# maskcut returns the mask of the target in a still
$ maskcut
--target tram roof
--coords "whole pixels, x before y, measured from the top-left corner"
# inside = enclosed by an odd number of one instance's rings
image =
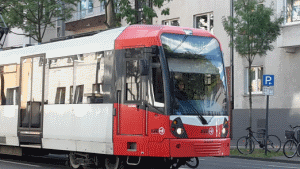
[[[53,58],[73,55],[78,54],[95,52],[108,50],[119,49],[135,46],[141,46],[148,47],[154,45],[162,45],[158,38],[163,33],[168,33],[185,34],[184,30],[192,30],[194,35],[200,36],[215,37],[215,36],[205,30],[190,28],[160,25],[130,25],[132,26],[118,28],[105,31],[99,33],[94,35],[80,38],[61,41],[55,42],[34,46],[4,51],[0,51],[0,65],[9,64],[20,63],[20,57],[25,56],[29,56],[41,54],[46,54],[46,58]]]
[[[164,33],[182,34],[186,34],[185,30],[189,30],[192,31],[192,35],[199,36],[203,36],[208,37],[217,38],[209,32],[202,29],[198,29],[185,27],[170,26],[164,25],[132,25],[128,27],[127,27],[120,36],[116,39],[115,48],[116,49],[121,49],[130,47],[139,46],[149,47],[153,45],[156,45],[161,46],[161,43],[159,39],[160,35]]]
[[[84,37],[80,38],[61,41],[50,43],[33,46],[22,48],[4,51],[0,51],[0,65],[7,64],[20,63],[20,57],[24,56],[28,56],[46,53],[46,58],[53,58],[73,55],[78,54],[94,52],[109,50],[114,50],[114,43],[115,39],[119,36],[126,27],[122,27],[118,28],[101,32],[92,36]]]

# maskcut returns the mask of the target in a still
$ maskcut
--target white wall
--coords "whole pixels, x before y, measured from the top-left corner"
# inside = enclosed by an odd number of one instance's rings
[[[29,38],[27,38],[23,35],[16,35],[19,34],[23,34],[23,31],[20,29],[16,28],[12,28],[11,31],[15,33],[9,33],[6,38],[4,45],[4,48],[9,47],[23,46],[24,43],[28,43],[29,42]],[[16,33],[18,34],[13,34]],[[4,40],[4,37],[3,38]]]
[[[27,37],[23,35],[16,35],[19,34],[25,34],[23,31],[23,30],[16,28],[12,28],[11,31],[15,33],[9,33],[6,38],[4,45],[4,48],[13,47],[21,47],[26,44],[30,44],[31,41],[31,44],[35,44],[38,42],[33,39],[34,38]],[[51,27],[52,28],[47,28],[44,38],[43,37],[43,42],[47,42],[51,39],[56,37],[56,29]],[[3,41],[4,37],[2,40]],[[16,33],[18,34],[15,34]]]

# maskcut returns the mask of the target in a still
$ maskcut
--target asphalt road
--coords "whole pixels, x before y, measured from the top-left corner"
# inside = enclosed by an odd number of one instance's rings
[[[199,158],[200,164],[197,169],[242,169],[240,168],[247,169],[300,169],[300,157],[299,160],[299,164],[282,163],[278,162],[263,161],[253,160],[241,159],[225,157],[206,157],[204,158]],[[64,156],[57,156],[35,157],[18,157],[12,156],[0,155],[0,169],[66,169],[71,167],[66,166],[66,162],[67,158]],[[187,165],[179,168],[182,169],[188,169]]]

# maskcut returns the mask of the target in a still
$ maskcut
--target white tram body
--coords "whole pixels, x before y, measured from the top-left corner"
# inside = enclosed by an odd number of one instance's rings
[[[180,166],[194,157],[207,156],[228,156],[230,147],[229,126],[226,79],[221,48],[217,39],[206,31],[188,28],[161,26],[134,25],[100,32],[96,35],[10,50],[0,52],[0,153],[5,154],[22,155],[24,150],[28,151],[69,153],[71,166],[75,168],[90,164],[103,165],[107,168],[117,168],[121,166],[140,164],[141,157],[163,159],[167,166],[175,165]],[[186,90],[188,99],[179,100],[173,86],[178,86],[180,79],[191,91]],[[195,54],[183,53],[185,49],[193,50]]]

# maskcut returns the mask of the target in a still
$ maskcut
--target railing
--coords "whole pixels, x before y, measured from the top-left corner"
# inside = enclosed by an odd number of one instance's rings
[[[70,19],[66,21],[66,23],[71,22],[72,22],[88,18],[105,14],[105,10],[103,6],[97,6],[99,7],[95,7],[90,9],[79,11],[73,12],[72,17],[71,19],[70,17]]]

